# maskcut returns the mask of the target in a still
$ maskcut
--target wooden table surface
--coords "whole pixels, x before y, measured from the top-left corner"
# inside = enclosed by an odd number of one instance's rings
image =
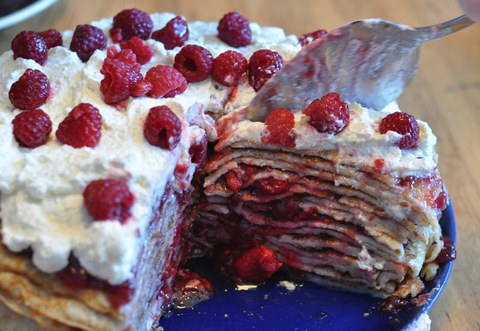
[[[429,43],[422,48],[420,69],[416,78],[399,100],[402,110],[428,122],[438,137],[438,150],[440,157],[440,170],[449,190],[456,217],[458,236],[458,256],[449,281],[440,299],[430,314],[432,321],[432,330],[480,330],[480,124],[480,23],[452,36]],[[196,0],[163,0],[125,1],[62,0],[38,19],[31,20],[21,27],[36,30],[52,27],[63,30],[104,17],[113,16],[122,9],[135,7],[148,12],[159,12],[168,11],[184,16],[188,20],[218,21],[224,13],[234,10],[240,12],[251,21],[282,27],[289,33],[297,35],[321,28],[331,29],[350,21],[362,18],[380,17],[414,26],[424,26],[445,21],[460,15],[461,11],[454,0],[370,0],[366,1],[350,0],[242,0],[230,1]],[[8,45],[10,41],[5,34],[0,34],[0,46]]]

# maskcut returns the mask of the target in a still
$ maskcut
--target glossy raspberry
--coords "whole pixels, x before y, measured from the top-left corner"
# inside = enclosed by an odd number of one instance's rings
[[[196,167],[195,174],[199,173],[204,167],[206,163],[207,155],[207,149],[208,145],[207,138],[205,134],[203,134],[200,139],[199,139],[190,146],[189,150],[189,154],[191,158],[192,163],[196,163]]]
[[[13,127],[13,133],[20,146],[31,148],[35,148],[45,144],[52,130],[52,123],[48,115],[43,111],[39,109],[31,110],[20,112],[12,121]]]
[[[152,38],[164,44],[165,49],[170,50],[184,45],[187,40],[188,40],[189,36],[188,23],[182,18],[178,16],[172,19],[167,23],[165,27],[152,33]]]
[[[292,130],[294,126],[294,115],[289,111],[285,109],[279,108],[270,112],[265,121],[266,129],[262,136],[262,141],[265,143],[282,146],[290,148],[296,147],[295,146],[296,133]]]
[[[145,79],[152,83],[152,88],[148,95],[154,98],[167,97],[172,97],[185,91],[187,87],[187,81],[183,75],[179,71],[174,68],[170,66],[158,65],[148,70]]]
[[[143,80],[138,81],[130,86],[130,93],[133,97],[137,97],[146,95],[152,90],[153,86],[153,84],[149,81],[145,79],[141,79]]]
[[[221,84],[229,87],[237,85],[241,77],[246,73],[248,66],[248,62],[246,58],[240,53],[235,51],[226,51],[214,59],[213,63],[212,72],[212,78]]]
[[[235,274],[239,279],[240,281],[248,283],[260,283],[265,281],[272,277],[275,272],[282,267],[283,263],[278,260],[276,253],[267,247],[263,245],[261,246],[251,248],[241,253],[234,262],[234,268]]]
[[[146,44],[143,40],[137,37],[133,37],[126,42],[121,42],[121,49],[128,49],[132,50],[136,57],[137,62],[141,64],[145,64],[150,61],[154,53],[153,49],[150,45]]]
[[[86,24],[84,25],[77,25],[77,26],[73,34],[70,46],[70,50],[77,53],[78,57],[84,62],[88,61],[94,51],[98,49],[102,50],[106,48],[107,42],[107,38],[101,29],[97,27],[90,25]]]
[[[220,39],[229,45],[235,47],[239,47],[249,45],[251,42],[252,37],[252,33],[250,28],[249,21],[237,12],[230,12],[225,14],[219,22],[217,27],[219,40]]]
[[[348,105],[340,99],[339,93],[332,92],[325,95],[320,99],[315,100],[302,112],[309,117],[309,124],[317,129],[317,131],[336,135],[343,131],[349,123],[350,117],[350,113]]]
[[[416,148],[419,135],[419,129],[418,124],[415,118],[408,114],[401,112],[395,112],[384,117],[380,123],[379,127],[379,131],[382,135],[389,131],[393,131],[398,133],[403,136],[395,143],[401,149],[409,149]]]
[[[100,84],[100,89],[104,97],[105,102],[108,104],[117,104],[128,99],[131,93],[131,86],[143,79],[143,78],[137,67],[117,59],[106,58],[102,67],[101,72],[105,77]]]
[[[137,37],[141,39],[145,40],[150,37],[153,27],[153,22],[149,14],[145,12],[141,11],[137,9],[126,9],[117,14],[113,19],[113,27],[110,33],[120,33],[122,37],[122,40],[127,41],[133,37]]]
[[[321,29],[308,33],[304,34],[299,37],[299,41],[302,46],[306,46],[307,45],[313,41],[321,38],[327,34],[327,31],[325,30]]]
[[[45,74],[38,70],[27,69],[23,75],[14,83],[12,85],[9,91],[9,98],[12,104],[17,108],[24,110],[30,110],[38,108],[46,102],[50,94],[50,84],[48,79]]]
[[[231,190],[235,192],[242,188],[243,184],[243,181],[237,171],[233,170],[229,170],[225,175],[225,179],[227,187]]]
[[[13,53],[14,59],[20,58],[31,59],[42,65],[47,61],[48,57],[48,50],[47,45],[44,38],[39,34],[35,32],[26,30],[21,32],[16,35],[12,41],[11,46]]]
[[[97,108],[87,103],[81,103],[72,109],[62,122],[60,123],[56,132],[56,137],[61,143],[69,145],[75,148],[90,147],[95,147],[98,143],[101,137],[102,117]]]
[[[276,52],[269,50],[263,49],[255,52],[250,58],[248,68],[248,76],[250,85],[254,88],[255,91],[259,91],[266,81],[272,77],[275,73],[283,67],[284,61],[280,54]]]
[[[160,147],[168,150],[172,150],[179,144],[182,129],[182,125],[180,120],[174,112],[168,107],[163,105],[151,108],[147,116],[144,126],[144,135],[147,141],[152,145]]]
[[[97,221],[114,220],[118,220],[123,224],[131,215],[131,208],[135,200],[134,196],[130,191],[128,186],[123,180],[111,179],[101,179],[90,182],[83,191],[84,204],[88,212],[93,219]]]
[[[46,45],[48,49],[58,46],[62,46],[63,42],[62,35],[59,30],[53,29],[49,29],[49,30],[37,33],[44,38]]]
[[[207,78],[211,72],[213,63],[213,58],[210,52],[206,49],[200,46],[196,45],[186,45],[181,49],[179,53],[175,56],[174,68],[184,75],[188,82],[198,82],[203,80]]]

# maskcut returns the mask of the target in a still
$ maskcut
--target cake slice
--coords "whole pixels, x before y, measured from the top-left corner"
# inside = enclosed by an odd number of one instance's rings
[[[315,101],[300,113],[293,114],[285,109],[276,109],[269,114],[265,122],[239,121],[242,111],[227,116],[219,126],[219,141],[207,166],[204,187],[204,201],[201,206],[198,230],[205,242],[221,250],[228,246],[231,251],[246,251],[261,244],[275,253],[279,261],[295,276],[322,285],[343,290],[366,293],[383,298],[390,296],[415,297],[423,290],[423,279],[429,280],[435,275],[438,265],[435,260],[442,248],[441,229],[438,222],[447,199],[437,167],[436,138],[427,124],[399,111],[395,103],[378,113],[354,103],[344,103],[336,93],[330,93]],[[234,274],[239,266],[234,262]]]

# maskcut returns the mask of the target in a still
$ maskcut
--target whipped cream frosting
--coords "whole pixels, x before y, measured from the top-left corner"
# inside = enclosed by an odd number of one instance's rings
[[[33,252],[33,263],[42,271],[52,273],[64,269],[72,252],[89,273],[112,284],[119,284],[131,278],[143,244],[146,229],[152,213],[151,207],[162,195],[167,183],[172,183],[177,190],[190,182],[192,171],[187,172],[189,178],[176,178],[174,170],[177,164],[191,165],[188,150],[191,143],[199,140],[205,129],[211,141],[216,137],[212,119],[204,114],[223,111],[223,105],[231,90],[216,83],[210,78],[198,83],[189,84],[185,93],[169,99],[156,99],[145,97],[130,99],[124,109],[117,109],[104,103],[99,87],[103,76],[100,71],[107,52],[97,50],[85,64],[69,48],[73,31],[65,31],[63,35],[64,47],[50,48],[48,61],[42,66],[31,60],[19,58],[14,60],[11,50],[0,56],[0,211],[2,241],[11,251],[19,252],[30,247]],[[54,126],[47,144],[34,149],[20,148],[12,133],[12,119],[20,112],[12,106],[8,97],[9,88],[28,68],[40,70],[48,77],[51,85],[50,99],[41,107],[50,117]],[[130,220],[123,225],[116,221],[94,222],[85,210],[82,195],[83,189],[92,180],[112,177],[125,179],[136,199]],[[101,140],[96,147],[76,149],[58,142],[54,134],[59,124],[74,106],[84,102],[90,103],[99,109],[103,119]],[[150,108],[162,104],[168,105],[182,120],[183,128],[180,144],[171,152],[148,144],[143,136],[143,123]],[[263,27],[251,22],[253,38],[251,45],[237,49],[249,58],[254,51],[265,48],[277,51],[288,61],[301,49],[295,36],[287,36],[281,28]],[[217,38],[217,22],[189,22],[190,37],[186,44],[197,44],[206,47],[214,57],[231,48]],[[165,50],[162,44],[154,40],[147,40],[156,52],[150,62],[142,66],[142,74],[157,64],[172,65],[176,54],[181,49]],[[254,94],[253,89],[244,82],[234,103],[227,110],[246,106]],[[162,28],[175,14],[151,14],[154,24],[154,30]],[[107,36],[112,22],[111,18],[92,23],[102,29]]]
[[[390,130],[385,134],[380,134],[378,128],[382,118],[393,112],[400,111],[396,103],[392,103],[379,112],[363,107],[356,103],[348,103],[350,111],[350,121],[347,127],[337,135],[319,132],[312,126],[308,124],[308,116],[301,113],[295,113],[295,125],[293,129],[296,135],[295,149],[302,151],[320,151],[339,150],[337,164],[347,164],[359,167],[367,166],[375,167],[375,159],[384,159],[384,166],[382,171],[398,177],[413,176],[423,177],[431,175],[437,166],[438,156],[435,149],[436,138],[428,124],[417,119],[420,131],[417,148],[411,149],[401,149],[394,144],[403,136]],[[232,125],[230,133],[220,144],[226,146],[239,141],[246,141],[261,142],[261,138],[266,128],[264,122],[253,122],[246,120]],[[280,148],[277,146],[269,146],[273,149]]]

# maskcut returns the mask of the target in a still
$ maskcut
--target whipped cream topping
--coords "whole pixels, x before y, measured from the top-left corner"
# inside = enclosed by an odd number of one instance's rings
[[[11,50],[0,56],[0,205],[1,233],[3,242],[11,251],[19,252],[31,246],[33,253],[33,263],[44,272],[57,272],[66,266],[72,252],[89,273],[112,284],[119,284],[131,278],[143,244],[147,226],[152,214],[152,206],[159,201],[167,184],[171,182],[177,190],[189,183],[193,168],[187,171],[186,178],[176,178],[174,171],[177,164],[190,165],[188,150],[191,143],[199,140],[205,129],[211,141],[216,137],[213,122],[204,112],[215,113],[223,110],[223,105],[231,90],[216,83],[210,78],[198,83],[190,84],[184,94],[168,99],[156,99],[145,97],[130,99],[125,109],[117,109],[104,103],[99,87],[103,76],[100,71],[107,52],[97,50],[85,64],[68,48],[73,32],[66,30],[63,34],[64,46],[50,49],[48,61],[42,67],[32,60],[19,58],[14,60]],[[35,149],[21,148],[12,135],[12,119],[20,112],[12,106],[8,97],[10,87],[29,68],[40,70],[48,77],[51,85],[51,97],[41,108],[52,118],[53,130],[47,143]],[[130,220],[123,225],[116,221],[94,222],[85,210],[82,195],[83,189],[92,180],[112,177],[125,179],[136,199]],[[59,124],[74,106],[86,101],[98,108],[103,118],[102,136],[97,147],[76,149],[58,142],[54,134]],[[166,104],[183,120],[181,143],[171,152],[148,144],[143,136],[143,124],[150,107]],[[282,29],[252,24],[253,41],[251,45],[234,50],[242,52],[248,59],[255,50],[266,48],[278,51],[287,61],[301,49],[295,36],[286,36]],[[189,24],[190,37],[186,44],[198,44],[208,49],[214,57],[232,48],[217,38],[217,23],[194,22]],[[176,54],[181,49],[165,50],[162,44],[154,40],[147,40],[155,52],[151,61],[142,66],[142,74],[155,65],[172,65]],[[255,91],[246,83],[242,83],[234,104],[239,107],[247,105]],[[154,30],[162,28],[175,14],[151,14],[154,24]],[[111,18],[92,23],[102,29],[107,36],[112,22]]]
[[[411,149],[401,149],[394,144],[402,137],[397,132],[389,131],[385,134],[380,134],[378,128],[382,118],[393,112],[400,111],[396,103],[392,103],[380,111],[374,111],[363,107],[356,103],[348,103],[350,110],[350,121],[347,127],[337,135],[319,132],[312,126],[308,124],[308,116],[301,113],[296,113],[294,130],[296,134],[295,149],[299,151],[322,151],[339,150],[337,164],[347,164],[359,167],[366,166],[375,167],[375,159],[384,159],[384,166],[382,171],[398,177],[413,176],[423,177],[432,174],[437,165],[438,156],[435,150],[436,138],[428,124],[417,119],[420,131],[417,148]],[[265,123],[246,120],[232,125],[229,135],[220,143],[223,147],[239,141],[246,141],[261,142],[262,135],[266,128]],[[275,149],[280,147],[271,145],[270,148]]]

